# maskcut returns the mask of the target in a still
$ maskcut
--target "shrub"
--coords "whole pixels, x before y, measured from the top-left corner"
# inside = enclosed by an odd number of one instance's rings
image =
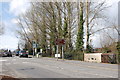
[[[64,54],[64,58],[66,59],[73,60],[79,60],[83,61],[84,54],[82,52],[74,50],[70,51],[69,51]]]

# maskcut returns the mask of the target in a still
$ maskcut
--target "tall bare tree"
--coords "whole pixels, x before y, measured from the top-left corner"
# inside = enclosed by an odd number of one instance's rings
[[[97,25],[98,26],[97,24],[100,24],[98,22],[101,18],[104,22],[104,19],[107,17],[102,13],[110,6],[107,6],[105,1],[103,1],[96,3],[92,2],[88,2],[88,0],[86,0],[86,18],[85,16],[86,24],[86,48],[87,52],[90,52],[91,51],[90,40],[90,36],[96,33],[97,32],[101,31],[102,30],[106,29],[107,28],[103,28],[99,29],[98,27],[98,30],[94,31],[94,27]]]

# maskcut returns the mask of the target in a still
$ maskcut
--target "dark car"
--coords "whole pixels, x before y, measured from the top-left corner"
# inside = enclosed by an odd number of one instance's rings
[[[7,56],[8,57],[12,57],[12,53],[10,52],[6,52]]]
[[[19,51],[17,51],[15,55],[18,56],[19,56]]]
[[[23,50],[19,52],[19,57],[28,57],[28,53],[24,50]]]

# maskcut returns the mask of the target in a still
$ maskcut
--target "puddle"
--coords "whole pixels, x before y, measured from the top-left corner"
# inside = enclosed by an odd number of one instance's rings
[[[19,69],[22,70],[32,70],[36,68],[22,68],[24,69]]]

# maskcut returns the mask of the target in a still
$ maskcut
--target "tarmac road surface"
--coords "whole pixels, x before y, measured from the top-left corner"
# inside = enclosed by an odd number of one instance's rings
[[[69,60],[63,60],[65,61],[59,60],[58,61],[54,58],[42,58],[44,57],[38,58],[21,58],[14,56],[16,57],[6,57],[0,58],[0,74],[3,75],[9,75],[18,78],[118,78],[118,65],[116,64],[112,64],[96,63],[92,63],[79,61]]]

